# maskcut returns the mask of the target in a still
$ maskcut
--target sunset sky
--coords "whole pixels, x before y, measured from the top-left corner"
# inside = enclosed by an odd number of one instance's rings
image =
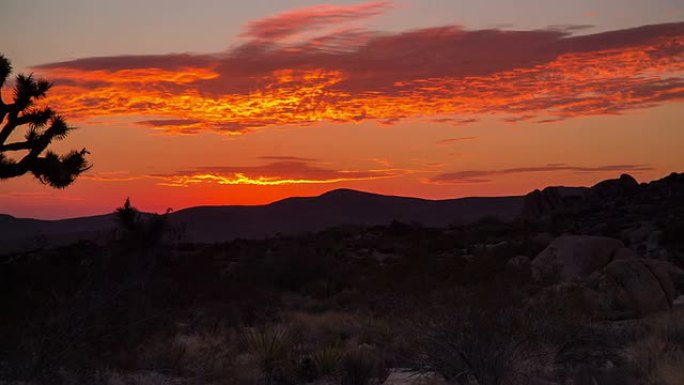
[[[12,61],[16,72],[33,72],[56,83],[45,101],[79,129],[51,148],[63,151],[87,147],[93,167],[66,190],[51,189],[29,175],[0,182],[0,212],[22,217],[59,218],[109,213],[129,196],[136,207],[155,212],[201,205],[261,204],[291,196],[312,196],[337,188],[437,199],[476,196],[518,195],[549,185],[588,185],[626,172],[645,182],[684,168],[684,2],[680,0],[502,0],[294,1],[142,0],[3,0],[0,6],[0,52]],[[9,101],[11,89],[2,95]]]

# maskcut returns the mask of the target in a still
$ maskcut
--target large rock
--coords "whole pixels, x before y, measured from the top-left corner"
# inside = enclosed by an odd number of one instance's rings
[[[661,266],[645,263],[648,261],[632,258],[634,259],[618,259],[611,262],[597,274],[595,287],[598,293],[599,304],[610,318],[617,319],[639,318],[652,313],[670,309],[675,295],[675,289],[667,271]]]
[[[668,261],[648,259],[641,260],[656,274],[662,275],[666,275],[668,279],[672,282],[674,290],[672,297],[680,294],[684,294],[684,271]]]
[[[535,278],[543,280],[569,281],[586,277],[610,263],[618,254],[623,258],[628,258],[630,254],[621,241],[615,239],[597,236],[577,235],[567,235],[554,239],[532,262],[532,270]]]

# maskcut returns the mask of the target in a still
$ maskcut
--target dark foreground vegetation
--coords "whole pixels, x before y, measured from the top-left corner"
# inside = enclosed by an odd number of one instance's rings
[[[603,183],[578,194],[550,189],[529,194],[524,215],[512,223],[484,219],[474,225],[436,229],[396,222],[388,226],[336,228],[314,234],[208,245],[188,244],[174,240],[163,216],[143,217],[128,205],[118,210],[120,224],[116,239],[106,246],[85,242],[50,250],[0,257],[0,383],[13,384],[374,384],[653,384],[672,385],[684,383],[684,310],[681,299],[684,286],[684,175],[674,175],[641,187],[627,177]]]

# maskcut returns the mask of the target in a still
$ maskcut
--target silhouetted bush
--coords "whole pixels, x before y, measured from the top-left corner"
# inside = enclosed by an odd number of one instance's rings
[[[481,385],[504,385],[527,384],[530,377],[543,373],[556,352],[541,322],[524,313],[507,307],[487,309],[475,306],[458,308],[433,320],[426,331],[423,347],[428,368],[436,371],[449,380],[465,385],[474,380]]]
[[[384,369],[380,360],[377,356],[375,349],[369,345],[361,345],[347,352],[342,360],[342,376],[341,381],[342,385],[368,385],[372,379],[381,377],[385,374]]]
[[[123,206],[116,209],[114,213],[116,221],[119,226],[117,237],[118,242],[130,249],[135,249],[148,250],[160,244],[168,233],[170,229],[168,221],[168,214],[172,211],[169,208],[164,215],[150,214],[143,214],[136,208],[131,205],[129,197],[127,198]]]

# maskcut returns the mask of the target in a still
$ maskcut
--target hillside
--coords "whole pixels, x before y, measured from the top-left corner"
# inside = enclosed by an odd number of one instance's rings
[[[472,198],[441,200],[430,200],[381,195],[345,189],[331,191],[317,197],[303,197],[289,198],[266,205],[256,206],[212,206],[196,207],[180,210],[169,215],[170,223],[181,231],[182,239],[187,242],[224,242],[239,238],[261,238],[284,234],[292,235],[318,231],[340,225],[384,225],[396,221],[409,223],[414,222],[431,227],[443,227],[453,224],[469,224],[486,217],[494,217],[506,221],[511,220],[521,213],[524,197]],[[115,226],[113,215],[104,215],[58,220],[46,220],[15,218],[7,215],[0,216],[0,252],[35,249],[44,246],[56,246],[69,244],[81,240],[100,242],[108,241]]]

